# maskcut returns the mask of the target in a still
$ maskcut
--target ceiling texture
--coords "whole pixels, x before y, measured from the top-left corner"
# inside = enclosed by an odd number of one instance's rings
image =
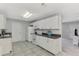
[[[50,16],[56,13],[60,13],[60,14],[62,17],[63,22],[77,21],[79,21],[79,3],[41,3],[43,4],[39,3],[0,3],[0,14],[2,14],[6,16],[8,18],[17,19],[18,20],[31,21],[42,19],[42,18]],[[22,17],[23,15],[26,11],[28,11],[32,13],[32,16],[28,18],[26,18],[26,19]]]

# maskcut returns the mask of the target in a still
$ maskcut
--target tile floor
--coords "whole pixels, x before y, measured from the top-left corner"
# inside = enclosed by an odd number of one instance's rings
[[[73,44],[72,40],[66,39],[62,39],[62,44],[63,48],[61,49],[63,49],[62,53],[59,54],[59,56],[79,56],[79,47],[73,45]]]
[[[19,42],[13,43],[13,53],[4,55],[5,56],[55,56],[44,49],[41,48],[37,46],[36,45],[29,42],[26,42],[22,41],[24,42]],[[63,42],[62,45],[63,45],[62,49],[63,49],[61,53],[56,56],[79,56],[79,47],[77,47],[73,46],[72,41],[73,40],[63,39],[62,42]]]
[[[10,53],[8,54],[3,55],[5,56],[52,56],[54,55],[45,50],[29,42],[26,42],[22,41],[24,42],[19,42],[13,43],[13,51],[10,55]]]

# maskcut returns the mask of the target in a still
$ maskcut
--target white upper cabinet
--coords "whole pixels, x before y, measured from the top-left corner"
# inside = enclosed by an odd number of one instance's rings
[[[59,22],[60,24],[59,17],[58,15],[55,16],[51,17],[46,19],[35,22],[34,25],[41,29],[59,29],[60,25]]]
[[[59,22],[58,24],[59,20],[58,22],[58,16],[55,16],[44,20],[43,25],[44,28],[49,29],[58,29],[59,27]]]
[[[5,29],[6,23],[6,18],[2,15],[0,15],[0,29]]]

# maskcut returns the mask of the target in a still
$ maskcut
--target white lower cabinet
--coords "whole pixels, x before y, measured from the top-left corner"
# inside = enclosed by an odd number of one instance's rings
[[[47,38],[45,37],[40,36],[41,42],[42,42],[41,45],[44,49],[45,48],[47,47]]]
[[[37,45],[38,45],[43,48],[56,55],[57,54],[60,52],[61,52],[62,48],[61,50],[62,47],[61,46],[61,39],[60,38],[58,39],[53,39],[41,36],[36,35],[36,41]]]
[[[40,36],[36,35],[36,44],[43,47],[46,47],[47,41],[45,37]]]
[[[3,55],[11,52],[12,50],[12,45],[11,38],[2,38],[4,39],[0,39],[0,55]]]
[[[50,52],[55,54],[55,55],[59,53],[60,51],[61,53],[61,40],[59,39],[50,39],[49,37],[48,48],[47,48],[49,52],[50,50]]]
[[[36,35],[36,38],[35,43],[38,45],[40,45],[41,41],[40,43],[40,37]]]

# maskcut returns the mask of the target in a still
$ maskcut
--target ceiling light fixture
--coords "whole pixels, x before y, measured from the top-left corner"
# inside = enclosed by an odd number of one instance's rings
[[[33,14],[27,11],[26,12],[23,16],[24,18],[28,18]]]

